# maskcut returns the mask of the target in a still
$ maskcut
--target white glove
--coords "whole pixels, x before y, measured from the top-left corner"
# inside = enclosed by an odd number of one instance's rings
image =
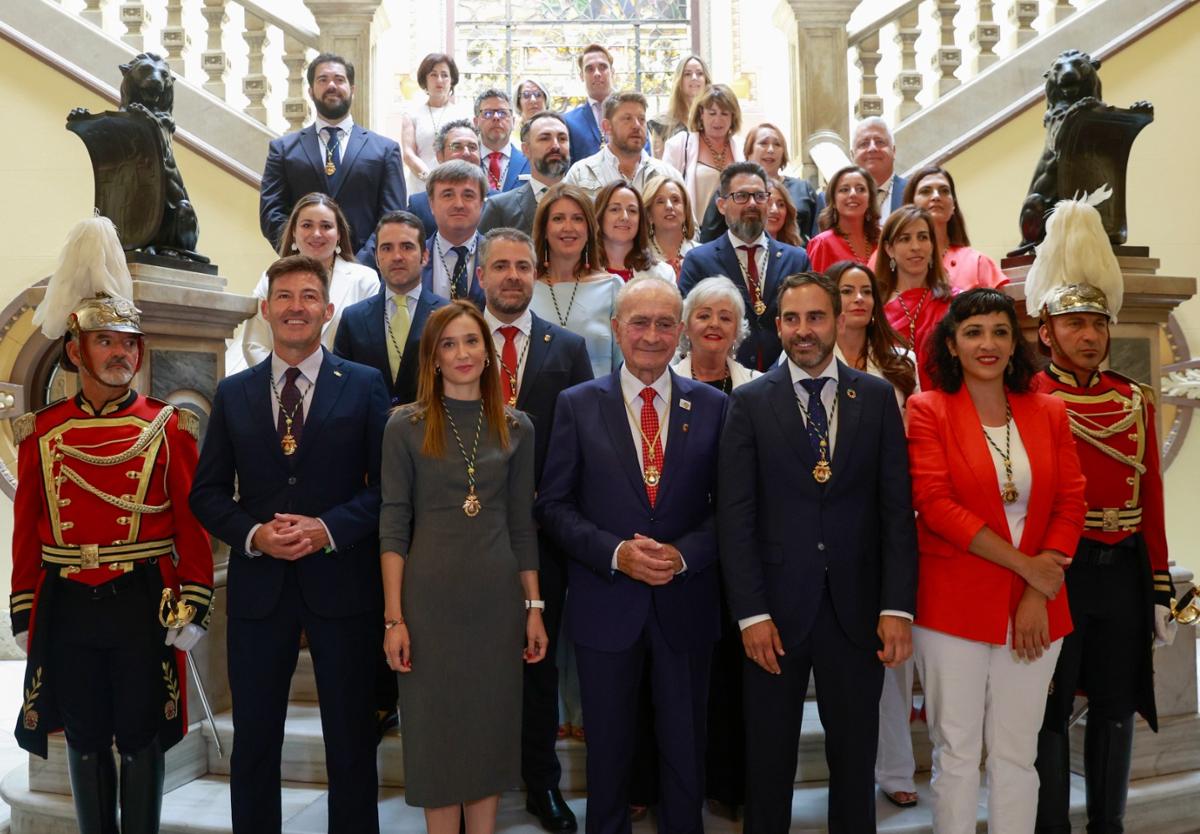
[[[168,629],[165,640],[165,644],[183,652],[188,652],[192,650],[206,633],[206,630],[194,624],[190,623],[181,629]]]
[[[1155,637],[1154,644],[1155,648],[1172,645],[1178,628],[1178,624],[1171,616],[1170,611],[1167,607],[1156,604],[1154,608],[1154,629]]]
[[[25,630],[14,634],[14,639],[18,647],[24,654],[28,655],[29,645],[29,630]]]

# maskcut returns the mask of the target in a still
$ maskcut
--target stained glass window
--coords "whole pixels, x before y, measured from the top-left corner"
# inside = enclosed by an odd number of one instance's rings
[[[665,111],[677,61],[693,51],[691,0],[456,0],[453,4],[456,61],[461,73],[459,101],[470,101],[478,91],[494,86],[511,92],[522,79],[533,78],[549,90],[552,108],[565,110],[581,102],[585,96],[576,61],[580,48],[593,42],[605,45],[613,55],[618,89],[637,89],[649,98],[649,114]]]

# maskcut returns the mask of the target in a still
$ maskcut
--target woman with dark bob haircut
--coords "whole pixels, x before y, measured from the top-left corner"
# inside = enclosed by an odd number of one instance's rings
[[[957,295],[931,335],[927,365],[937,388],[910,397],[907,412],[913,503],[917,513],[920,582],[913,630],[914,660],[924,689],[928,725],[933,746],[931,787],[934,831],[971,832],[975,826],[983,745],[987,743],[988,819],[992,831],[1033,832],[1039,781],[1034,762],[1047,692],[1064,637],[1072,629],[1063,578],[1081,533],[1086,507],[1083,477],[1063,400],[1030,391],[1034,367],[1010,298],[995,289],[979,288]]]

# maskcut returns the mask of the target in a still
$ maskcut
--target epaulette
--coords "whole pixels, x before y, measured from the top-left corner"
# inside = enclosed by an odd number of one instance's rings
[[[200,420],[199,416],[193,411],[187,408],[180,407],[176,409],[177,419],[178,428],[190,435],[199,443]]]
[[[1149,404],[1157,406],[1157,402],[1158,392],[1154,387],[1116,371],[1110,369],[1105,372],[1131,385],[1140,389],[1143,397]]]
[[[27,438],[34,433],[36,425],[36,412],[26,412],[11,421],[13,435],[15,444],[19,446]]]

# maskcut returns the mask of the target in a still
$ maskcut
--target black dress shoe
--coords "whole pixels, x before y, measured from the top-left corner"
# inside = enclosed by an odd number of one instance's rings
[[[543,829],[549,832],[575,832],[578,827],[576,817],[563,798],[559,789],[554,788],[547,790],[527,791],[526,810],[537,817]]]

